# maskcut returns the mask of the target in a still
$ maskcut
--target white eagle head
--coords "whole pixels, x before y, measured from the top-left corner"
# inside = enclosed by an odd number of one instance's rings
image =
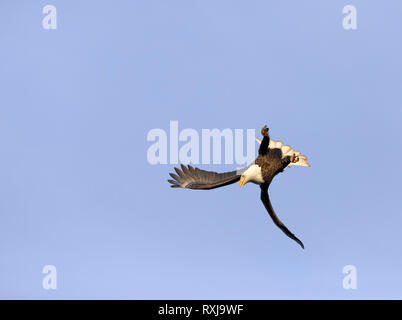
[[[261,167],[255,164],[252,164],[248,169],[244,171],[240,178],[239,185],[239,186],[243,187],[246,183],[251,182],[258,184],[264,183],[264,179],[263,181],[261,170]]]

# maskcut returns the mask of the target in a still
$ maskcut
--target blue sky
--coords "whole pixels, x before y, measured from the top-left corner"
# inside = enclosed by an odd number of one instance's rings
[[[0,193],[0,298],[43,299],[350,299],[402,299],[402,279],[400,187],[402,57],[402,4],[398,1],[178,1],[1,1],[0,8]],[[180,129],[227,128],[258,128],[267,123],[273,139],[279,139],[306,154],[312,166],[308,168],[290,168],[276,178],[269,189],[273,205],[280,218],[305,244],[305,251],[274,226],[259,199],[259,187],[251,184],[241,189],[236,185],[205,192],[171,189],[166,181],[173,165],[150,165],[147,160],[147,133],[154,128],[169,129],[170,120],[178,120]],[[53,264],[57,269],[57,290],[43,290],[42,267]],[[57,7],[57,30],[44,30],[42,9],[47,3]],[[349,3],[357,8],[357,30],[344,30],[342,8]],[[344,265],[354,265],[357,270],[357,290],[345,290],[342,286]],[[234,166],[208,165],[201,167],[218,171],[232,170]]]

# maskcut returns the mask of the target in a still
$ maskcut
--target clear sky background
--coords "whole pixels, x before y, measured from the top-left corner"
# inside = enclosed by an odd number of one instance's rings
[[[402,298],[401,194],[402,8],[401,1],[232,1],[79,1],[75,0],[21,1],[1,0],[0,9],[0,298],[45,299],[94,298],[135,299],[323,299]],[[154,127],[169,131],[169,120],[178,120],[180,129],[227,128],[258,128],[268,123],[272,138],[279,139],[308,155],[312,168],[291,167],[273,181],[270,190],[273,205],[280,218],[305,244],[305,251],[274,226],[259,199],[259,187],[251,184],[242,189],[235,185],[212,191],[172,190],[166,181],[173,165],[150,165],[147,161],[147,133]],[[57,269],[57,290],[43,290],[42,267],[53,264]],[[57,7],[57,30],[44,30],[42,9],[47,3]],[[357,30],[344,30],[342,9],[348,3],[357,7]],[[357,268],[357,290],[343,290],[343,266],[352,264]],[[210,165],[201,167],[217,171],[232,170],[235,166]]]

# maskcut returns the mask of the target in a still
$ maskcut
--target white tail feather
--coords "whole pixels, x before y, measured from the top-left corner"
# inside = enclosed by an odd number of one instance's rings
[[[293,150],[289,145],[284,145],[282,141],[277,141],[270,139],[269,148],[272,149],[276,148],[281,149],[283,157],[290,156],[294,154],[299,157],[299,161],[295,163],[291,163],[288,165],[289,167],[293,165],[298,166],[303,166],[310,167],[310,164],[309,164],[306,156],[302,154],[298,151]],[[261,140],[257,138],[256,137],[256,141],[260,144],[261,144]]]

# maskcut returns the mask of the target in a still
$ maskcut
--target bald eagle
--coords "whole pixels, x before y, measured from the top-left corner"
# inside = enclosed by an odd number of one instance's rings
[[[271,140],[268,133],[269,130],[266,125],[261,128],[262,140],[256,139],[260,144],[258,152],[258,156],[255,161],[244,169],[229,172],[219,173],[203,170],[189,166],[180,165],[182,169],[174,168],[177,174],[169,173],[173,180],[168,180],[172,188],[182,188],[204,190],[212,189],[232,184],[238,181],[242,188],[246,183],[251,182],[259,185],[261,190],[261,200],[273,221],[287,236],[294,240],[304,249],[304,245],[283,223],[276,214],[273,208],[269,197],[268,190],[270,184],[275,176],[289,166],[295,165],[298,166],[310,166],[306,157],[299,152],[294,150],[289,146],[284,144],[280,141]]]

